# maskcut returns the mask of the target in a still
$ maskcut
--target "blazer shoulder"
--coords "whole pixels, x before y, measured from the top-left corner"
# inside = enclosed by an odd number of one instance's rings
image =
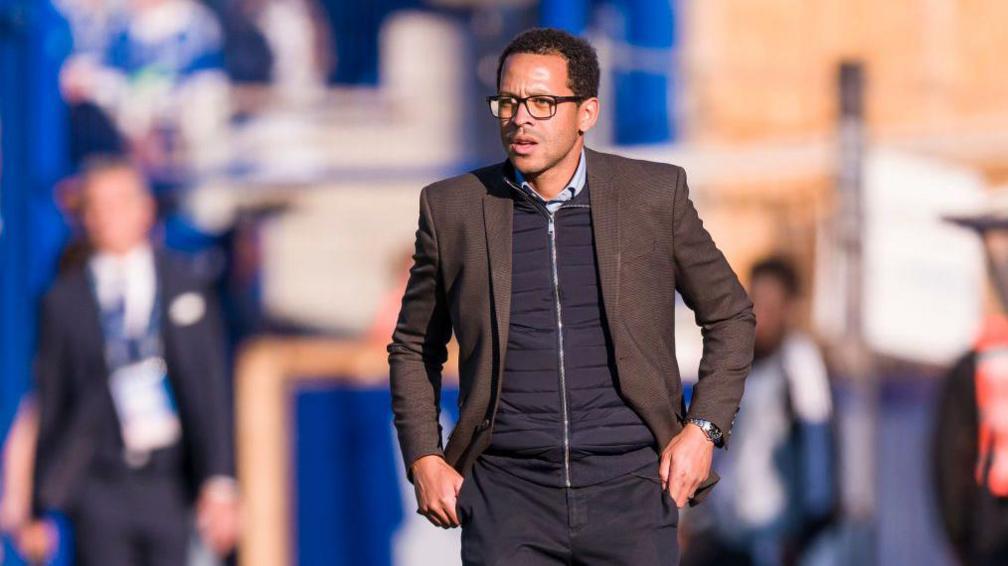
[[[160,273],[161,277],[182,283],[186,287],[206,288],[212,287],[219,278],[223,268],[222,261],[212,254],[206,253],[194,256],[177,252],[163,248],[157,248],[155,252],[156,267]]]
[[[67,306],[75,304],[84,299],[84,294],[90,292],[90,285],[87,279],[86,266],[75,266],[60,274],[56,277],[42,296],[41,303],[43,309],[64,310]]]
[[[437,181],[424,187],[423,191],[427,193],[428,198],[456,198],[460,195],[470,194],[477,196],[481,196],[489,191],[491,187],[495,186],[502,181],[504,173],[504,164],[499,163],[471,170],[465,173]]]
[[[678,197],[680,185],[685,185],[685,169],[675,164],[638,159],[608,153],[592,152],[588,154],[590,177],[594,169],[596,175],[602,176],[619,185],[621,193],[631,199],[641,199],[649,203],[672,202]]]
[[[682,166],[670,163],[633,158],[615,154],[589,150],[588,157],[590,161],[594,160],[600,164],[603,169],[610,171],[613,176],[627,180],[645,181],[651,183],[657,181],[663,184],[667,183],[674,186],[681,176],[685,176],[685,170]]]
[[[632,158],[614,155],[612,157],[619,162],[619,166],[626,172],[637,172],[646,176],[668,177],[674,180],[685,174],[685,170],[682,166],[671,163]]]

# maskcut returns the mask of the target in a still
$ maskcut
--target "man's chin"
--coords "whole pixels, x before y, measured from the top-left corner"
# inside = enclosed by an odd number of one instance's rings
[[[509,152],[509,158],[513,166],[523,174],[527,176],[534,175],[543,169],[542,165],[539,160],[533,156],[527,155],[519,155]]]

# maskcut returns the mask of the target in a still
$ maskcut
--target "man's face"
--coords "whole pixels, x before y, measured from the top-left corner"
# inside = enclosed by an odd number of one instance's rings
[[[119,254],[128,252],[136,246],[146,241],[155,217],[155,206],[143,180],[134,172],[126,168],[118,168],[97,173],[89,180],[84,188],[83,224],[91,241],[97,251]]]
[[[783,284],[776,277],[763,275],[755,278],[751,283],[751,297],[757,322],[756,329],[756,351],[765,355],[775,350],[779,345],[789,327],[791,312],[791,301]]]
[[[500,121],[502,143],[513,165],[525,175],[537,175],[548,170],[573,153],[579,153],[583,145],[582,136],[578,133],[588,131],[597,120],[598,98],[589,98],[579,104],[573,101],[557,104],[555,116],[548,119],[537,119],[532,117],[524,105],[520,105],[516,113],[509,119]],[[566,59],[559,55],[546,55],[519,53],[508,56],[502,68],[499,93],[521,98],[534,95],[570,96],[574,94],[568,86],[568,73]]]

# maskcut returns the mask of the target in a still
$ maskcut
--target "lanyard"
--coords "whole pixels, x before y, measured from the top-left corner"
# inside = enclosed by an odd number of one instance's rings
[[[105,340],[105,353],[108,366],[111,371],[146,358],[162,356],[163,350],[160,331],[161,311],[161,293],[156,284],[154,298],[148,323],[142,334],[133,338],[127,334],[125,326],[125,295],[120,295],[118,303],[111,308],[102,308],[99,302],[100,322]],[[93,273],[89,272],[89,282],[97,303],[96,281]]]

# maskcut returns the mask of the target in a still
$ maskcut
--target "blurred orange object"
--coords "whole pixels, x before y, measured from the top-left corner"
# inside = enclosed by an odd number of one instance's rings
[[[1008,496],[1008,317],[1001,315],[992,315],[987,318],[977,342],[976,396],[979,416],[978,456],[975,471],[976,480],[982,486],[986,486],[993,495]]]

